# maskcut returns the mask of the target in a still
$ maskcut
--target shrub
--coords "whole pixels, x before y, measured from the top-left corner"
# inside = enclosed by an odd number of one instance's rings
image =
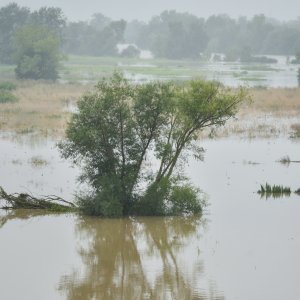
[[[0,90],[2,90],[11,91],[16,89],[16,84],[15,84],[11,82],[0,82]]]
[[[4,90],[0,90],[0,103],[13,103],[18,101],[17,97],[13,95],[13,94],[8,91]]]

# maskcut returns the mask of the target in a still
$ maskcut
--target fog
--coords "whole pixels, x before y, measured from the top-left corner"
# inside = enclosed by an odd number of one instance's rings
[[[300,16],[300,0],[254,0],[250,1],[232,0],[212,0],[208,1],[200,0],[154,0],[150,1],[146,0],[111,0],[107,1],[101,0],[87,0],[83,1],[63,0],[19,0],[15,2],[21,6],[26,6],[32,9],[37,9],[43,6],[54,6],[62,8],[68,18],[73,21],[78,20],[87,20],[93,13],[100,12],[112,18],[117,19],[122,18],[128,20],[136,19],[141,20],[149,20],[151,16],[159,14],[162,10],[175,9],[180,12],[189,12],[201,17],[207,17],[213,14],[227,14],[233,17],[245,16],[252,17],[253,15],[262,13],[271,18],[275,18],[281,20],[285,20],[294,19]],[[13,1],[8,0],[0,0],[0,6],[4,6]]]

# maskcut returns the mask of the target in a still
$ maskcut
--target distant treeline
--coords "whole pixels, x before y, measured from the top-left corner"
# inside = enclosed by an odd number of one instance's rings
[[[158,16],[154,16],[149,22],[113,20],[100,13],[94,14],[90,21],[69,22],[60,8],[44,7],[36,11],[32,11],[15,3],[0,8],[0,63],[14,63],[15,37],[23,26],[37,26],[49,31],[59,39],[61,50],[67,54],[102,56],[113,56],[120,55],[117,48],[119,43],[131,43],[142,49],[150,50],[155,57],[174,59],[195,59],[200,58],[200,53],[208,58],[211,53],[224,53],[227,60],[251,60],[252,55],[263,54],[294,55],[300,51],[300,17],[296,20],[287,22],[280,22],[276,20],[267,18],[263,15],[257,15],[250,19],[243,17],[233,19],[226,15],[215,15],[206,19],[197,17],[191,14],[172,11],[165,11]],[[134,56],[140,53],[134,46],[122,52],[126,56]]]

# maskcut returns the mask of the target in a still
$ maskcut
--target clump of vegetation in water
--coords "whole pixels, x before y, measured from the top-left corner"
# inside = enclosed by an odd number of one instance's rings
[[[266,183],[265,185],[261,185],[260,188],[260,190],[258,190],[258,193],[262,195],[267,197],[270,196],[276,197],[280,197],[285,195],[288,196],[291,194],[291,190],[290,187],[286,187],[279,185],[275,185],[271,186],[270,184]]]
[[[203,203],[199,195],[199,191],[175,171],[179,161],[187,157],[188,153],[194,153],[200,160],[203,150],[196,142],[200,132],[205,128],[224,125],[227,120],[235,115],[239,103],[244,100],[247,95],[243,90],[231,90],[223,88],[218,83],[199,80],[194,80],[181,85],[169,82],[154,82],[141,85],[130,84],[122,75],[116,73],[109,80],[104,79],[97,84],[95,91],[82,97],[78,104],[78,112],[73,115],[66,132],[66,140],[60,143],[60,147],[63,157],[70,159],[82,168],[82,175],[80,180],[89,184],[92,190],[90,194],[79,197],[79,206],[86,213],[93,215],[106,216],[110,217],[135,214],[144,215],[173,215],[197,213],[201,212]],[[155,171],[148,165],[155,160],[157,167]]]
[[[300,123],[296,123],[298,124],[292,124],[291,127],[292,131],[291,136],[293,138],[300,138]]]
[[[48,161],[39,156],[33,156],[30,160],[30,164],[34,167],[42,167],[48,165]]]
[[[280,158],[278,162],[279,162],[285,165],[289,165],[291,163],[300,163],[300,161],[296,160],[291,160],[289,156],[287,156],[289,155],[285,156],[281,158]]]
[[[38,198],[26,193],[20,193],[8,194],[0,185],[0,200],[5,200],[8,206],[4,207],[6,209],[44,209],[49,211],[60,212],[65,212],[74,211],[78,208],[74,204],[59,197],[52,195],[47,196],[43,196]]]
[[[296,190],[295,193],[298,195],[300,195],[300,188]]]

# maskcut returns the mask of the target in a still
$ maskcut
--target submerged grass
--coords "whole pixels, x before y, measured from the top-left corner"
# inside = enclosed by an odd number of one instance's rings
[[[300,163],[300,161],[298,160],[291,160],[289,156],[287,155],[283,157],[278,160],[278,162],[279,162],[285,165],[289,165],[291,163]]]
[[[49,163],[48,161],[39,156],[33,156],[30,160],[30,164],[34,167],[39,168],[37,167],[42,167],[48,165]]]
[[[287,154],[287,156],[285,156],[281,158],[280,158],[278,162],[283,163],[281,164],[289,165],[291,162],[290,158]]]

